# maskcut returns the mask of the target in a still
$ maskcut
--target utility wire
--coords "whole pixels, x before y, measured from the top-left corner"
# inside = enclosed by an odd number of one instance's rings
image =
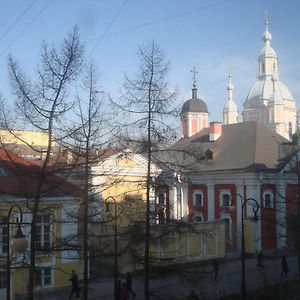
[[[46,4],[38,13],[23,29],[11,43],[0,53],[0,57],[2,57],[10,48],[23,34],[35,21],[47,8],[50,4],[52,0],[49,0]]]
[[[33,0],[27,7],[20,15],[8,28],[0,37],[0,42],[11,30],[22,18],[29,10],[37,0]]]
[[[106,34],[113,24],[121,12],[123,8],[124,8],[128,1],[129,0],[124,0],[122,4],[117,12],[113,18],[104,31],[104,33],[100,37],[95,45],[91,51],[88,57],[92,57],[91,56],[102,41]]]
[[[205,6],[190,10],[180,13],[170,16],[155,20],[147,22],[146,23],[127,28],[124,29],[119,31],[113,32],[111,34],[105,35],[105,34],[101,36],[101,39],[110,37],[116,35],[135,30],[152,25],[177,18],[187,15],[191,14],[207,9],[221,5],[223,5],[236,0],[223,0],[225,1],[221,1],[211,4]],[[93,41],[97,38],[89,40],[89,41]]]
[[[174,15],[155,20],[142,24],[127,28],[124,29],[119,31],[113,32],[110,34],[106,34],[109,29],[112,25],[118,16],[125,5],[128,1],[129,0],[125,0],[121,6],[119,10],[107,27],[101,37],[87,40],[84,42],[91,42],[97,40],[99,41],[97,43],[92,50],[89,55],[89,57],[93,54],[95,50],[99,45],[104,38],[108,38],[113,36],[127,32],[133,31],[138,29],[141,28],[149,26],[166,21],[181,17],[187,15],[195,13],[199,11],[226,4],[236,0],[227,0],[221,1],[201,7],[182,12]],[[0,57],[10,48],[15,41],[9,45],[1,54],[0,52]],[[23,61],[35,58],[38,56],[34,56],[33,57],[25,58],[19,61]],[[4,65],[0,65],[0,68],[5,66]],[[24,29],[21,34],[25,31]],[[48,4],[45,6],[48,6],[49,2]]]

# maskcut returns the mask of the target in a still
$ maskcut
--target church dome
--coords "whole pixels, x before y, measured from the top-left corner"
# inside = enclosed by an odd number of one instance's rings
[[[232,101],[227,101],[224,106],[224,111],[235,111],[237,110],[237,106],[235,102],[231,100]]]
[[[272,77],[266,77],[261,80],[259,80],[254,84],[249,93],[247,97],[246,102],[248,102],[265,99],[270,99],[273,94],[275,90],[282,99],[293,100],[294,100],[294,98],[291,93],[289,89],[281,81],[277,80],[273,83]],[[274,89],[274,85],[275,83],[275,87]]]
[[[203,100],[197,98],[193,98],[188,100],[183,104],[181,112],[181,114],[184,114],[189,112],[193,112],[197,113],[200,112],[208,113],[207,105],[206,104]]]

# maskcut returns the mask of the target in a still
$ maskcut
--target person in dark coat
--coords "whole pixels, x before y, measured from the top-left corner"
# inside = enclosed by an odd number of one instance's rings
[[[120,295],[120,299],[123,300],[128,300],[129,298],[129,292],[126,282],[121,285]]]
[[[68,280],[70,280],[72,285],[72,289],[71,293],[69,297],[69,299],[73,297],[74,292],[76,293],[76,297],[79,298],[79,289],[80,291],[78,277],[74,270],[72,270],[71,278]]]
[[[127,272],[126,275],[126,285],[128,289],[128,291],[131,295],[132,293],[133,298],[135,298],[136,294],[133,292],[132,287],[132,277],[130,272]]]
[[[121,287],[122,289],[121,284],[121,280],[118,280],[117,283],[117,300],[121,300]]]
[[[187,296],[186,300],[198,300],[199,299],[194,290],[191,290],[190,294]]]
[[[219,262],[216,260],[214,260],[213,263],[214,279],[214,281],[216,281],[218,276],[219,268]]]
[[[282,268],[280,276],[282,276],[280,277],[284,276],[286,277],[288,273],[288,267],[287,262],[285,256],[283,256],[281,262],[281,266]]]
[[[259,253],[258,252],[257,261],[257,266],[260,268],[264,268],[263,261],[264,259],[263,254],[261,249]]]

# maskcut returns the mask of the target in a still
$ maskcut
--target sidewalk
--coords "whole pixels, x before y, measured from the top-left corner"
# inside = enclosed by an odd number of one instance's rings
[[[241,261],[238,259],[221,262],[218,278],[215,283],[211,265],[207,265],[200,267],[196,266],[181,274],[174,274],[167,277],[158,278],[150,281],[150,290],[155,292],[163,299],[183,300],[192,288],[198,295],[202,295],[204,299],[219,299],[230,295],[239,294],[241,283]],[[246,260],[246,274],[247,290],[249,294],[254,290],[263,290],[270,286],[281,285],[287,286],[287,283],[297,278],[297,265],[295,257],[288,257],[289,273],[287,277],[281,277],[281,258],[268,258],[264,263],[264,269],[257,268],[257,260],[253,258]],[[102,279],[89,282],[89,288],[88,299],[93,300],[112,300],[114,297],[114,288],[112,279]],[[38,293],[36,299],[47,300],[53,300],[68,299],[71,288],[45,292],[43,289]],[[137,295],[135,300],[143,299],[143,277],[133,276],[133,288]]]

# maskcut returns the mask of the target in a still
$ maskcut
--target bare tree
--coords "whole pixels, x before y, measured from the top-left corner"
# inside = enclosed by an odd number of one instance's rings
[[[80,158],[76,165],[83,169],[84,181],[82,184],[83,193],[82,214],[79,220],[82,221],[83,251],[84,272],[83,277],[83,299],[88,299],[88,275],[89,253],[89,233],[88,229],[89,221],[95,217],[95,210],[89,211],[90,206],[93,204],[95,189],[91,181],[91,166],[95,164],[101,155],[93,152],[99,152],[102,148],[106,146],[112,130],[111,128],[107,126],[108,115],[105,108],[104,94],[99,85],[99,76],[95,64],[91,63],[84,69],[84,75],[82,79],[82,83],[77,94],[77,102],[75,106],[75,112],[78,117],[79,123],[76,127],[77,129],[71,136],[75,145],[74,149],[78,154]]]
[[[17,61],[10,57],[8,63],[10,79],[14,93],[16,96],[14,118],[21,121],[13,124],[14,128],[24,126],[28,128],[37,130],[46,133],[48,137],[47,147],[44,149],[34,149],[34,146],[28,144],[33,150],[40,151],[44,158],[43,162],[38,175],[38,180],[32,202],[28,201],[27,205],[32,214],[31,226],[30,253],[29,278],[28,289],[28,299],[33,300],[34,280],[36,257],[36,222],[42,196],[43,196],[43,185],[49,173],[50,158],[54,144],[59,142],[66,137],[60,131],[64,123],[67,114],[73,106],[72,102],[67,100],[69,86],[75,80],[81,69],[83,53],[83,47],[79,39],[79,35],[77,27],[74,28],[58,47],[43,42],[41,50],[41,61],[36,71],[36,77],[33,82],[21,69]],[[6,123],[7,129],[12,129],[13,127]]]
[[[121,103],[117,105],[123,113],[126,113],[128,121],[126,125],[132,135],[141,134],[146,136],[147,170],[147,180],[146,184],[147,190],[146,202],[145,231],[144,274],[144,296],[146,300],[149,299],[149,276],[150,266],[149,257],[150,235],[150,201],[152,184],[151,179],[151,168],[153,145],[157,142],[161,142],[168,134],[173,133],[172,126],[172,117],[177,116],[177,108],[175,104],[175,92],[170,92],[168,88],[168,83],[166,79],[169,69],[169,64],[165,61],[165,57],[159,46],[153,41],[139,48],[138,54],[140,59],[140,68],[136,79],[125,78],[124,89],[122,94]]]

